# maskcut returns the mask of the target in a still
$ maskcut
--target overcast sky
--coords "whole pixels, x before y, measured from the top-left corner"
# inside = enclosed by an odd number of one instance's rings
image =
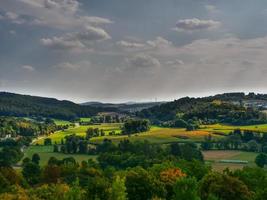
[[[224,92],[245,91],[267,93],[267,0],[261,0],[91,0],[0,0],[0,90],[34,95],[54,97],[61,99],[68,99],[76,102],[91,101],[115,102],[134,101],[172,100],[184,96],[200,96]]]

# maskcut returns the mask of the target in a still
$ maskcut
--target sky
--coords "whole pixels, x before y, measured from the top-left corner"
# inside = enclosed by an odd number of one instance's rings
[[[95,101],[110,102],[171,100],[186,96],[203,96],[226,92],[252,92],[267,93],[267,0],[112,0],[0,0],[0,91],[14,92],[24,94],[53,97],[71,100],[77,102]]]

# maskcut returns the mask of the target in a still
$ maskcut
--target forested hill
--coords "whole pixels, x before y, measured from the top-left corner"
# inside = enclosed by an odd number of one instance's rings
[[[177,119],[181,119],[185,121],[200,121],[206,123],[217,123],[215,122],[234,124],[249,124],[266,123],[266,114],[260,111],[267,105],[267,95],[258,94],[250,93],[247,96],[243,93],[227,93],[218,95],[200,98],[191,98],[187,97],[176,100],[172,102],[167,103],[137,112],[137,116],[150,119],[154,124],[157,124],[165,122],[173,121]]]
[[[74,119],[78,117],[89,117],[95,115],[99,112],[112,111],[116,111],[116,108],[104,108],[88,106],[82,106],[66,100],[61,101],[53,98],[48,98],[17,94],[2,92],[0,92],[0,116],[10,116],[25,117],[36,116],[56,118],[61,119],[70,120]]]

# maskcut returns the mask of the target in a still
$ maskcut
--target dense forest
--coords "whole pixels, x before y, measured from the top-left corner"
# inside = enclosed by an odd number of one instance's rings
[[[98,112],[111,111],[116,111],[116,108],[107,108],[86,106],[82,106],[69,101],[60,101],[56,99],[50,98],[39,97],[24,95],[15,94],[11,93],[0,92],[0,116],[6,116],[29,117],[34,117],[32,116],[39,117],[37,116],[69,120],[73,120],[80,117],[88,117],[96,115]]]

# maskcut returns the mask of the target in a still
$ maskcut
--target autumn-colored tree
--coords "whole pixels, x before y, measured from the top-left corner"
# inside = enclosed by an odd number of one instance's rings
[[[61,168],[59,166],[55,165],[48,165],[44,168],[43,173],[43,178],[46,183],[57,183],[60,178],[61,172]]]
[[[169,184],[172,185],[179,179],[186,176],[187,175],[180,170],[182,169],[176,168],[171,168],[166,170],[165,170],[160,173],[160,177],[161,181],[165,183],[165,184]]]

